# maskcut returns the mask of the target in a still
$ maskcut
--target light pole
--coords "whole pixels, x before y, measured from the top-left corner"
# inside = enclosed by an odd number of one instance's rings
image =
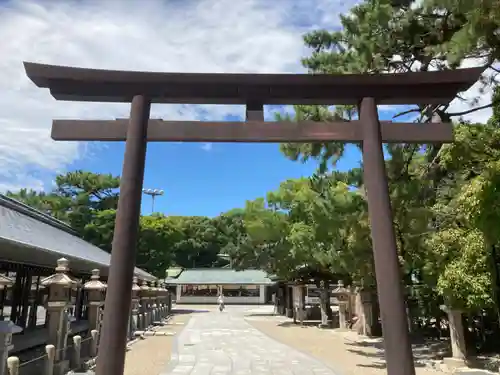
[[[156,189],[143,189],[142,192],[147,195],[150,195],[152,198],[152,213],[154,213],[154,205],[156,196],[161,196],[164,194],[164,190]]]

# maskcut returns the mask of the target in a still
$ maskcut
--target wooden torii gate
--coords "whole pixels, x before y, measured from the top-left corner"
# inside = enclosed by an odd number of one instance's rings
[[[408,331],[404,301],[382,145],[386,142],[418,143],[449,142],[453,140],[452,124],[439,123],[405,123],[379,122],[376,104],[447,104],[459,92],[464,91],[477,81],[483,70],[479,67],[452,71],[362,75],[253,74],[217,74],[159,73],[100,70],[47,65],[24,62],[27,76],[39,87],[48,88],[55,99],[67,101],[122,102],[131,103],[130,119],[88,121],[80,120],[53,120],[52,139],[71,141],[126,141],[126,145],[113,243],[103,324],[96,375],[123,375],[125,351],[133,272],[135,260],[147,141],[231,142],[304,142],[329,141],[362,142],[362,153],[372,238],[377,285],[385,344],[388,375],[414,375],[415,371]],[[149,119],[151,103],[222,104],[246,104],[246,122],[224,122],[166,121]],[[359,105],[359,120],[348,122],[264,122],[263,105],[292,105],[296,104]]]

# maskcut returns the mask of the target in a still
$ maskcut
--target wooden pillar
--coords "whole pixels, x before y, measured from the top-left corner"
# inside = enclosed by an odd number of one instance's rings
[[[28,328],[32,329],[36,328],[37,322],[37,318],[38,308],[41,303],[41,291],[45,288],[41,284],[41,278],[39,275],[37,278],[36,285],[32,285],[31,290],[30,296],[31,300],[31,308],[28,321]]]
[[[136,95],[132,100],[129,125],[128,127],[125,153],[120,185],[120,194],[114,232],[108,281],[108,286],[105,304],[104,318],[100,343],[100,352],[97,360],[96,375],[123,375],[127,336],[131,304],[132,282],[134,271],[139,225],[139,221],[147,143],[147,128],[151,104],[150,99],[142,95]]]
[[[407,323],[405,306],[401,275],[393,224],[393,218],[383,151],[383,147],[376,103],[373,98],[364,98],[361,102],[359,115],[363,128],[363,173],[369,211],[376,277],[384,339],[385,353],[388,375],[415,375],[413,357]]]
[[[19,318],[20,306],[22,303],[23,286],[23,282],[26,272],[25,268],[19,267],[21,268],[16,270],[15,282],[13,286],[12,295],[11,309],[10,314],[10,320],[15,323],[19,323]]]

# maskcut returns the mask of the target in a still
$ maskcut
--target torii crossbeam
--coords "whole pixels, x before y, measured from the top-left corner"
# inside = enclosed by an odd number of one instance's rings
[[[170,121],[165,121],[157,119],[150,119],[148,125],[147,142],[236,142],[255,143],[272,142],[287,143],[336,141],[358,142],[363,140],[363,130],[361,121],[337,122],[315,122],[311,121],[291,122],[271,122],[257,121],[235,122]],[[52,127],[52,139],[60,141],[126,141],[129,119],[118,119],[116,120],[54,120]],[[383,121],[381,125],[381,135],[383,143],[398,143],[405,142],[420,143],[451,142],[453,138],[453,131],[451,123],[398,123]]]
[[[126,145],[113,243],[102,333],[96,371],[97,375],[123,375],[128,319],[131,301],[131,291],[137,239],[147,141],[238,142],[273,142],[360,141],[363,146],[364,181],[367,193],[378,293],[385,344],[387,371],[388,375],[415,375],[408,329],[382,146],[383,142],[423,143],[452,141],[452,124],[405,124],[378,121],[377,104],[446,104],[477,81],[483,68],[462,69],[452,71],[362,75],[252,74],[206,74],[133,72],[87,69],[28,63],[24,63],[27,76],[39,87],[48,88],[55,99],[72,101],[131,102],[130,120],[105,121],[54,120],[52,135],[57,140],[87,140],[126,141]],[[242,104],[247,106],[246,123],[229,123],[175,122],[149,119],[151,103],[222,104]],[[351,122],[317,123],[263,122],[263,105],[283,105],[306,104],[348,104],[359,105],[359,120]]]

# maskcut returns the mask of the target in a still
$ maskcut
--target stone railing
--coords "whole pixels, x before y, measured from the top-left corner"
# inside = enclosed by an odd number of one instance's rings
[[[14,356],[8,357],[6,367],[8,375],[46,375],[71,374],[92,369],[95,365],[98,354],[99,338],[99,334],[98,330],[92,330],[87,337],[76,335],[71,338],[66,345],[58,350],[53,344],[46,345],[44,354],[26,361],[21,362],[19,357]],[[170,309],[167,304],[148,309],[142,314],[137,314],[137,324],[134,329],[130,334],[130,340],[134,340],[136,337],[145,338],[148,336],[148,332],[152,330],[157,326],[164,324],[165,320],[170,316]]]
[[[66,313],[70,299],[65,297],[69,295],[74,282],[68,274],[68,263],[66,259],[60,259],[54,275],[50,276],[42,281],[49,288],[47,336],[44,351],[42,346],[29,358],[22,361],[16,356],[7,357],[8,352],[15,348],[8,340],[4,340],[6,344],[3,353],[3,366],[0,366],[0,375],[55,375],[76,373],[92,368],[95,364],[98,353],[99,341],[99,333],[101,326],[106,284],[99,280],[99,270],[94,270],[91,280],[83,286],[88,294],[88,300],[89,318],[86,330],[77,332],[72,330],[71,317]],[[156,326],[163,325],[165,320],[171,315],[171,294],[159,283],[147,283],[143,281],[139,287],[139,280],[134,277],[132,291],[132,304],[128,336],[131,341],[138,337],[143,338]],[[4,329],[13,333],[19,332],[20,328],[12,324]]]
[[[72,344],[57,351],[55,346],[50,344],[45,346],[45,354],[22,363],[18,357],[12,356],[7,359],[7,369],[9,375],[22,375],[26,374],[49,375],[54,375],[73,371],[77,372],[92,368],[93,360],[97,355],[98,341],[98,332],[93,330],[90,336],[84,339],[78,335],[72,337]],[[56,360],[57,357],[61,358],[61,353],[64,360]]]

